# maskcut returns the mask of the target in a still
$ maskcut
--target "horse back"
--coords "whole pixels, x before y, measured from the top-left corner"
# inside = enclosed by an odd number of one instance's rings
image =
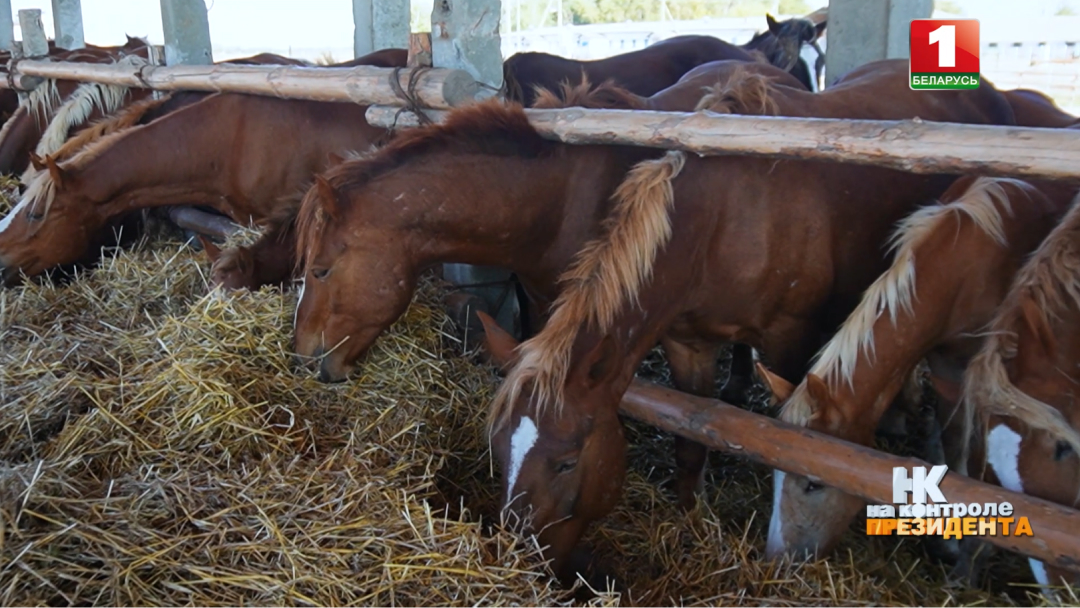
[[[1015,115],[1017,125],[1029,127],[1058,128],[1066,127],[1077,123],[1078,118],[1058,108],[1054,101],[1042,93],[1037,91],[1025,89],[1015,89],[1002,92],[1010,105]]]

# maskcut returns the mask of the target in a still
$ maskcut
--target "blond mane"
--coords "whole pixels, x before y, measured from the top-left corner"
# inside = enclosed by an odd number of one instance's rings
[[[1012,215],[1011,201],[1003,185],[1010,184],[1028,193],[1033,187],[1019,180],[1003,178],[978,178],[954,202],[923,207],[903,220],[890,239],[890,250],[895,252],[892,264],[866,291],[860,303],[820,353],[810,372],[822,378],[830,387],[837,388],[843,382],[851,389],[856,366],[862,354],[872,361],[875,356],[874,325],[883,313],[887,313],[895,327],[900,310],[912,315],[912,301],[916,296],[916,252],[927,241],[944,230],[957,230],[953,221],[965,217],[1002,246],[1007,245],[1002,214]],[[814,406],[804,381],[796,389],[781,411],[780,419],[805,427],[813,414]]]
[[[759,115],[772,116],[778,115],[780,109],[772,96],[772,85],[774,78],[751,70],[743,65],[733,70],[728,80],[703,88],[705,94],[695,107],[695,111],[708,111],[725,114]]]
[[[975,430],[984,436],[990,416],[998,415],[1017,418],[1030,428],[1048,432],[1057,439],[1068,443],[1076,453],[1080,453],[1080,434],[1056,408],[1031,397],[1016,387],[1009,378],[1005,363],[1017,355],[1018,327],[1025,322],[1022,303],[1029,300],[1036,304],[1035,308],[1048,324],[1080,309],[1080,197],[1078,197],[1062,221],[1054,228],[1019,272],[992,322],[985,343],[969,365],[964,377],[963,397],[966,437],[969,443]],[[966,465],[970,447],[965,445],[964,460]]]
[[[508,419],[511,407],[528,383],[532,383],[532,396],[541,411],[550,404],[560,409],[563,401],[563,387],[568,371],[572,346],[583,326],[590,325],[602,332],[608,330],[622,306],[637,303],[639,291],[650,278],[657,253],[670,240],[672,228],[669,212],[674,202],[672,182],[682,170],[686,158],[683,152],[669,151],[662,158],[641,162],[632,169],[613,195],[615,206],[602,226],[602,236],[586,244],[560,278],[562,290],[553,307],[553,314],[542,332],[519,346],[519,361],[502,384],[491,405],[489,423],[492,432],[497,431]]]

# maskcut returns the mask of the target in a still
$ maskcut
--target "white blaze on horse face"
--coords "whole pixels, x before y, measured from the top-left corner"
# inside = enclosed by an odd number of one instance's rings
[[[23,211],[28,206],[30,202],[29,198],[24,197],[7,215],[0,220],[0,234],[2,234],[10,227],[17,215]]]
[[[782,533],[781,506],[781,498],[786,474],[782,471],[778,470],[774,470],[774,495],[772,509],[772,513],[769,526],[766,549],[768,555],[779,555],[784,551],[785,545]]]
[[[298,316],[301,305],[304,297],[306,284],[306,278],[300,278],[300,284],[299,295],[297,301],[296,308],[294,311],[294,329],[296,328],[298,320]]]
[[[531,418],[524,416],[520,420],[517,428],[512,435],[510,443],[511,458],[509,472],[506,504],[509,504],[513,496],[514,489],[525,458],[534,446],[538,437],[537,428]]]
[[[1004,424],[999,424],[987,435],[987,442],[988,462],[1003,487],[1008,490],[1018,492],[1023,492],[1023,485],[1018,468],[1020,452],[1021,436]]]
[[[1029,558],[1029,565],[1038,584],[1043,588],[1043,592],[1045,593],[1049,592],[1049,579],[1044,563],[1033,558]]]

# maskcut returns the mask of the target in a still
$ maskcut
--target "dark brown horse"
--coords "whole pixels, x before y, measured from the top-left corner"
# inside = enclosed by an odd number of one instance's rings
[[[562,280],[564,285],[545,328],[515,353],[518,361],[493,402],[491,416],[492,452],[500,460],[506,508],[536,532],[558,569],[589,522],[610,511],[620,495],[627,449],[617,405],[646,353],[661,340],[678,385],[697,394],[711,394],[718,346],[727,341],[745,342],[761,350],[785,378],[799,378],[822,339],[856,306],[865,288],[887,267],[883,245],[893,224],[921,204],[941,194],[952,180],[951,176],[916,176],[896,171],[825,162],[791,161],[725,156],[703,158],[674,151],[638,165],[620,187],[603,236],[585,246]],[[906,115],[927,120],[989,124],[1012,124],[1012,112],[1004,98],[987,82],[977,91],[910,91],[906,64],[891,70],[879,65],[863,69],[835,89],[821,113],[855,118]],[[703,470],[705,451],[681,454],[680,476]],[[820,95],[806,93],[802,113],[813,114]],[[847,108],[839,101],[844,89],[850,97]]]
[[[1015,115],[1017,124],[1024,126],[1050,128],[1064,128],[1077,124],[1080,119],[1060,109],[1051,99],[1041,92],[1025,89],[1016,89],[1002,92],[1012,107]]]
[[[926,358],[936,387],[954,386],[938,398],[953,405],[942,409],[942,426],[951,426],[959,385],[967,364],[981,346],[987,328],[1020,267],[1067,210],[1077,189],[1048,183],[1037,186],[1017,180],[965,177],[956,182],[942,197],[942,204],[926,206],[904,220],[892,240],[896,249],[891,267],[870,286],[859,305],[820,354],[808,375],[797,387],[765,371],[774,395],[784,403],[781,419],[860,444],[870,445],[885,411],[921,359]],[[778,470],[767,548],[770,557],[825,553],[836,543],[865,501]],[[951,469],[960,471],[959,441],[947,442],[949,457],[942,456]]]
[[[590,82],[601,83],[610,80],[622,88],[641,96],[650,96],[674,84],[691,69],[706,63],[723,60],[756,61],[755,50],[770,62],[792,72],[808,91],[813,86],[804,65],[799,61],[798,52],[807,37],[817,31],[812,23],[801,18],[778,23],[769,16],[769,31],[756,35],[750,43],[740,47],[710,36],[678,36],[658,42],[644,49],[593,61],[578,61],[540,52],[518,53],[504,61],[504,81],[508,99],[531,107],[535,101],[537,88],[554,90],[562,84],[580,82],[583,74]],[[800,65],[803,69],[801,73],[795,72]]]

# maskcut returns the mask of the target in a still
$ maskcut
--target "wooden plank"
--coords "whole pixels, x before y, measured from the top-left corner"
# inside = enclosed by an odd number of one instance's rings
[[[841,161],[896,169],[916,173],[946,173],[1037,178],[1080,178],[1080,130],[1008,127],[925,122],[917,120],[889,121],[773,117],[570,108],[553,110],[526,110],[531,123],[543,137],[572,144],[619,144],[683,150],[702,155],[724,155],[737,154],[785,159]],[[366,115],[370,124],[387,127],[397,118],[397,127],[417,126],[418,120],[406,112],[397,117],[399,108],[371,107]],[[434,120],[441,120],[446,113],[426,112]]]
[[[31,77],[76,80],[160,90],[183,90],[243,93],[319,101],[391,104],[403,103],[390,84],[394,69],[365,66],[346,68],[315,68],[291,66],[216,65],[212,66],[184,65],[143,67],[114,64],[92,64],[65,62],[23,61],[18,64],[13,79],[18,84]],[[474,101],[478,88],[476,81],[463,70],[434,69],[423,72],[417,79],[416,93],[419,102],[424,106],[446,108]],[[409,70],[401,70],[398,80],[403,90],[408,90]]]
[[[760,463],[811,479],[860,497],[874,504],[892,504],[892,468],[930,465],[924,461],[891,455],[746,411],[716,400],[696,397],[636,379],[623,398],[620,410],[629,416],[728,453],[743,456]],[[1080,512],[1054,503],[1015,493],[950,472],[946,474],[939,487],[950,503],[1012,503],[1015,515],[1028,517],[1034,536],[986,536],[981,538],[1000,547],[1018,552],[1054,565],[1080,571]]]
[[[82,17],[81,0],[52,0],[54,31],[54,39],[57,47],[70,50],[81,49],[85,47],[84,33]]]
[[[42,57],[48,55],[49,47],[42,22],[40,9],[19,9],[18,15],[22,40],[22,54],[26,57]]]
[[[160,0],[164,39],[165,61],[167,65],[209,65],[213,63],[212,46],[209,27],[207,8],[204,0]]]
[[[431,33],[413,33],[409,37],[408,54],[407,67],[432,66]]]

